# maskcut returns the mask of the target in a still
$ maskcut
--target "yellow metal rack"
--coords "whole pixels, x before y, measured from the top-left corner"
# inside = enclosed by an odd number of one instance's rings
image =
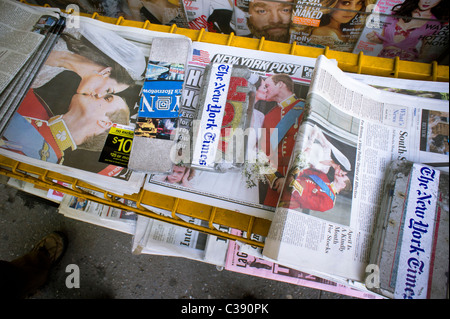
[[[148,191],[143,189],[137,194],[121,196],[104,191],[80,180],[10,159],[0,155],[0,174],[34,184],[39,187],[58,190],[64,193],[76,196],[125,210],[132,211],[148,217],[218,236],[247,243],[259,247],[263,247],[263,243],[250,239],[251,234],[266,236],[271,222],[267,220],[232,211]],[[432,63],[421,63],[367,56],[361,53],[355,54],[298,45],[296,43],[290,44],[240,37],[233,34],[228,35],[207,32],[203,29],[195,30],[179,28],[175,25],[167,26],[128,20],[121,18],[113,18],[102,16],[96,13],[92,15],[80,14],[88,17],[112,24],[129,26],[167,33],[175,33],[189,37],[192,41],[196,41],[263,51],[316,58],[320,55],[324,55],[331,59],[336,59],[340,68],[346,72],[409,79],[449,82],[449,67]],[[247,234],[245,238],[222,232],[215,225],[223,226],[243,230]],[[188,223],[181,219],[179,215],[197,218],[208,222],[208,227]],[[145,207],[146,205],[172,211],[171,217],[162,216]],[[119,201],[120,197],[129,200],[136,202],[136,208],[126,205]],[[85,190],[91,190],[103,193],[103,198],[96,197]],[[69,184],[72,188],[67,188],[52,181],[57,180]]]

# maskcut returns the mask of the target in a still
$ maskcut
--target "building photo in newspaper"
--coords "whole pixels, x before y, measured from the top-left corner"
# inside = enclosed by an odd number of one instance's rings
[[[348,279],[363,282],[375,226],[375,220],[380,207],[384,176],[389,163],[394,160],[415,161],[433,166],[437,169],[448,172],[448,154],[420,150],[420,136],[424,131],[423,115],[431,110],[440,116],[436,118],[436,123],[446,123],[448,114],[448,101],[388,92],[354,81],[340,70],[330,59],[320,56],[317,61],[315,72],[307,99],[309,113],[300,130],[303,135],[297,139],[293,157],[289,167],[294,174],[285,188],[276,210],[265,244],[263,255],[285,265],[327,278],[344,282]],[[321,192],[322,203],[331,202],[329,196],[334,196],[334,202],[346,199],[340,209],[347,210],[339,219],[331,219],[332,214],[326,216],[319,212],[306,214],[299,207],[309,204],[299,194],[307,195],[310,188],[317,193]],[[332,163],[336,185],[330,185],[318,179],[322,174],[316,170],[311,174],[311,163]],[[351,197],[345,198],[337,189],[347,179],[352,181]],[[331,151],[315,150],[309,146],[311,135],[316,141],[328,146],[332,145]],[[316,177],[308,176],[308,184],[301,178],[304,171]],[[316,130],[316,126],[323,131],[323,136]],[[308,160],[312,156],[314,161]]]

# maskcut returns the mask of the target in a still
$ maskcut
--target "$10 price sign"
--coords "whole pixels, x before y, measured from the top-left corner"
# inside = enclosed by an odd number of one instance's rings
[[[128,165],[129,157],[132,146],[132,143],[134,135],[134,128],[132,127],[115,124],[111,128],[108,135],[103,149],[99,161],[101,162],[118,166],[125,167],[125,169]]]

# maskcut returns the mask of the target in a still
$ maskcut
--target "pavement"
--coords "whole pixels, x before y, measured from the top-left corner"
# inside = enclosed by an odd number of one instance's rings
[[[69,240],[68,249],[58,265],[53,268],[48,283],[35,293],[30,299],[266,299],[354,299],[350,297],[319,290],[219,269],[214,265],[178,257],[150,255],[135,255],[131,254],[132,235],[68,218],[58,212],[58,205],[45,199],[23,192],[4,184],[4,176],[0,175],[0,250],[0,260],[10,261],[28,252],[38,241],[49,233],[56,230],[65,232]],[[79,288],[67,288],[66,279],[74,272],[67,267],[74,264],[78,266],[80,277]]]

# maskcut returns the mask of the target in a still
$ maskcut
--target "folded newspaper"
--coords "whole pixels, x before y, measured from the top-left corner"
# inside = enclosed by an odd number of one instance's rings
[[[376,226],[370,257],[371,272],[367,274],[366,285],[370,290],[390,298],[415,299],[435,298],[444,299],[448,298],[449,242],[449,174],[434,169],[430,166],[404,161],[394,161],[386,174],[382,203]]]
[[[31,66],[39,70],[35,76],[21,70],[7,74],[12,78],[2,94],[14,97],[13,101],[20,102],[5,109],[2,103],[2,113],[7,114],[2,118],[9,123],[2,132],[0,142],[0,154],[18,161],[39,167],[81,180],[107,191],[120,195],[138,193],[143,183],[146,173],[134,172],[127,168],[125,160],[129,154],[132,140],[122,129],[134,124],[132,120],[136,115],[145,71],[153,39],[162,37],[167,38],[188,39],[181,35],[163,33],[137,28],[110,24],[86,17],[77,16],[76,22],[67,25],[48,54],[41,54],[44,59],[34,61]],[[1,1],[2,6],[13,6],[17,9],[2,11],[0,23],[14,26],[5,12],[16,12],[17,17],[27,16],[31,19],[23,36],[19,36],[18,30],[13,32],[16,38],[31,40],[21,41],[20,46],[24,61],[32,61],[31,53],[39,53],[39,39],[31,41],[39,26],[48,22],[45,18],[55,11],[48,8],[37,9],[10,1]],[[17,80],[18,76],[24,79],[33,79],[28,85]],[[116,164],[99,160],[115,158]],[[115,134],[117,139],[112,138],[109,146],[104,143]],[[9,62],[1,60],[1,65],[5,67]],[[0,55],[2,60],[12,55]],[[107,150],[103,152],[106,146],[116,148]],[[118,131],[126,134],[121,137]]]
[[[27,90],[41,65],[55,44],[66,23],[65,16],[59,9],[46,7],[45,8],[29,6],[16,1],[2,0],[0,3],[0,26],[2,33],[0,40],[0,133],[2,132],[18,105],[21,99],[21,92]]]
[[[380,206],[384,175],[391,160],[406,160],[426,164],[448,173],[449,158],[448,138],[438,143],[438,134],[448,136],[448,101],[400,94],[377,89],[352,78],[341,71],[333,61],[321,55],[317,61],[314,75],[307,98],[308,112],[300,128],[289,166],[289,170],[265,244],[263,255],[283,265],[336,281],[364,285],[375,223]]]
[[[229,91],[234,95],[228,98],[224,123],[225,129],[233,127],[235,139],[228,139],[230,135],[223,139],[228,151],[237,145],[245,145],[246,149],[239,153],[247,155],[246,161],[240,164],[233,162],[234,169],[226,170],[222,173],[200,169],[186,165],[173,165],[171,171],[165,174],[151,174],[144,185],[146,190],[171,196],[235,211],[271,220],[279,193],[267,191],[268,184],[258,170],[267,164],[268,159],[258,155],[263,147],[259,141],[261,135],[275,128],[279,108],[275,96],[267,97],[265,82],[277,74],[282,72],[284,80],[293,84],[289,96],[301,100],[305,99],[316,59],[305,57],[246,49],[200,42],[192,42],[193,51],[186,72],[180,119],[180,130],[184,130],[186,139],[180,142],[180,149],[184,142],[183,154],[191,154],[191,142],[189,138],[191,127],[193,127],[200,104],[202,86],[207,66],[217,64],[232,65],[234,70],[240,69],[242,73],[233,82]],[[250,122],[248,126],[239,123],[245,116]],[[242,133],[240,137],[246,141],[239,144],[238,131]],[[190,163],[191,159],[182,157],[183,163]],[[245,74],[248,70],[250,75]],[[289,158],[286,154],[287,162]]]
[[[64,194],[64,195],[59,207],[59,213],[67,217],[89,223],[134,235],[136,228],[137,214],[131,211],[127,211],[123,210],[75,196]],[[128,200],[122,199],[123,204],[132,206],[136,204]],[[97,196],[101,196],[101,194],[96,194]]]
[[[212,264],[224,268],[229,240],[217,236],[206,234],[196,230],[189,228],[171,224],[165,222],[139,215],[137,219],[136,230],[133,238],[132,249],[133,254],[145,254],[171,256],[186,258]],[[193,218],[185,218],[184,220],[189,223],[195,225],[201,225],[207,228],[208,222]],[[166,216],[171,216],[171,212],[152,208],[153,212]],[[228,232],[229,228],[221,227],[221,231]]]

